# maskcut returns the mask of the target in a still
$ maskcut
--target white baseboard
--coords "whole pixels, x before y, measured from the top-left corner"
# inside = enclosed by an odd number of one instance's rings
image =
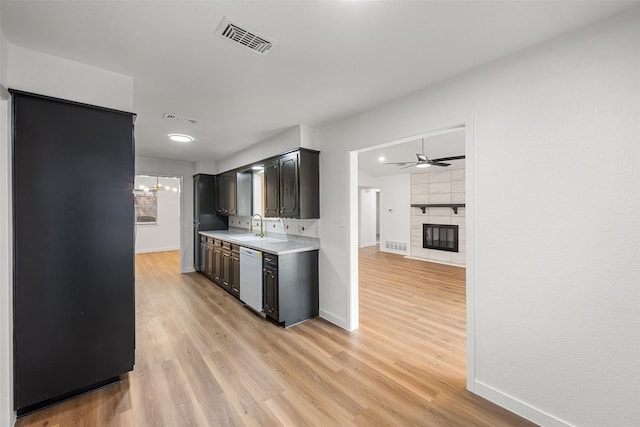
[[[180,250],[180,245],[176,247],[154,248],[136,250],[135,254],[136,253],[150,253],[154,252],[173,251]]]
[[[192,267],[188,267],[183,269],[182,268],[181,273],[191,273],[197,271]]]
[[[346,320],[340,317],[321,309],[319,311],[319,317],[320,317],[330,322],[343,329],[348,330],[348,326]]]
[[[539,425],[547,427],[574,427],[574,425],[530,405],[514,397],[504,393],[488,385],[476,380],[473,385],[473,390],[470,391],[508,410]]]
[[[361,248],[375,246],[379,244],[376,242],[368,242],[361,244],[359,247]]]
[[[457,267],[466,268],[466,265],[465,265],[450,263],[442,261],[434,260],[426,258],[419,257],[408,255],[406,255],[405,258],[409,259],[422,261],[435,263],[452,266]]]

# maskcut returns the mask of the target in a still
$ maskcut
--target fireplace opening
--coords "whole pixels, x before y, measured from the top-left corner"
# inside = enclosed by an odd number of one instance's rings
[[[441,250],[445,251],[458,252],[458,225],[428,224],[423,224],[423,248]]]

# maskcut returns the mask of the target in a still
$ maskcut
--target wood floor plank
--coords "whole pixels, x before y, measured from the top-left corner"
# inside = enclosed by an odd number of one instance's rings
[[[471,393],[466,390],[466,346],[465,269],[408,259],[371,248],[360,249],[360,330],[348,332],[318,318],[284,329],[254,314],[230,295],[198,273],[178,274],[179,253],[174,251],[136,255],[136,363],[134,371],[124,376],[120,383],[20,418],[15,426],[261,426],[455,426],[534,426],[525,420]]]

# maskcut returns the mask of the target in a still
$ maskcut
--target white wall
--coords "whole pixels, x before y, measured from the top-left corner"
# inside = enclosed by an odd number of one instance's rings
[[[261,141],[237,153],[216,162],[216,170],[220,173],[240,167],[302,147],[317,150],[319,150],[319,132],[317,129],[303,125],[296,125],[274,136]]]
[[[181,228],[180,207],[180,192],[163,190],[157,192],[157,222],[154,224],[136,224],[136,240],[135,249],[136,253],[142,253],[163,251],[180,249],[180,232]],[[158,185],[180,189],[181,185],[180,178],[158,177]],[[140,184],[148,187],[156,185],[156,178],[149,176],[136,176],[135,183],[136,189]]]
[[[349,329],[354,315],[350,302],[357,299],[350,284],[350,223],[341,229],[340,216],[348,216],[349,151],[396,140],[464,122],[472,123],[467,148],[468,243],[468,261],[469,311],[476,314],[468,319],[475,344],[469,349],[470,389],[543,425],[617,426],[640,425],[640,303],[640,260],[637,255],[640,242],[640,168],[637,161],[640,157],[640,9],[621,16],[605,21],[382,106],[321,128],[321,200],[320,309],[333,321]]]
[[[180,272],[189,272],[194,271],[193,266],[193,207],[193,178],[195,165],[191,162],[185,161],[162,159],[140,156],[136,156],[136,174],[147,175],[182,177],[182,188],[180,194],[180,204],[182,208],[181,215],[183,219],[181,227],[181,237]]]
[[[9,44],[9,53],[8,84],[10,88],[91,104],[127,111],[133,111],[133,77],[109,71],[51,55],[18,46]]]
[[[376,245],[376,225],[378,213],[376,212],[377,207],[376,198],[377,192],[375,189],[367,188],[360,188],[359,219],[359,246],[362,247]]]
[[[411,214],[410,201],[411,183],[409,174],[402,174],[379,177],[372,177],[361,171],[358,171],[358,185],[373,187],[380,189],[380,207],[379,211],[380,233],[380,251],[404,255],[410,255],[411,228],[410,223]],[[393,247],[391,242],[404,243],[406,249],[402,251],[401,247]],[[390,243],[388,248],[386,242]]]
[[[129,111],[133,110],[133,78],[31,50],[11,45],[2,36],[0,42],[0,82],[3,86],[96,105]],[[12,425],[16,415],[13,410],[12,381],[11,373],[12,349],[11,343],[12,329],[11,320],[13,316],[11,300],[12,271],[10,212],[10,147],[6,117],[3,117],[0,129],[0,169],[3,175],[0,180],[0,264],[0,299],[3,305],[0,318],[0,426]],[[0,115],[6,114],[4,105],[0,110]]]
[[[10,120],[10,109],[7,93],[3,90],[7,87],[8,63],[8,45],[0,26],[0,427],[6,427],[14,425],[15,415],[13,411],[12,344],[12,320],[13,316],[12,307],[12,275],[11,214],[11,158],[9,124]]]

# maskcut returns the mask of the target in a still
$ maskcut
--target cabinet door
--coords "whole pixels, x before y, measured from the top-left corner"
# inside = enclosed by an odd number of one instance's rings
[[[223,261],[222,252],[222,247],[215,246],[213,250],[213,279],[217,284],[222,285],[222,279],[221,281],[222,271],[222,259]]]
[[[279,321],[278,301],[278,289],[277,270],[269,267],[263,269],[264,299],[264,308],[265,314],[277,321]]]
[[[222,264],[221,283],[222,287],[229,291],[232,289],[230,283],[232,267],[231,262],[231,255],[230,251],[222,250]]]
[[[230,283],[231,287],[231,291],[233,295],[239,298],[240,292],[240,261],[239,257],[236,253],[232,253],[231,260],[232,267],[231,270],[231,279]]]
[[[213,276],[214,257],[213,246],[211,243],[207,243],[205,250],[206,252],[206,261],[205,272],[208,277],[212,278]]]
[[[284,217],[295,218],[299,217],[299,164],[298,153],[295,153],[282,157],[279,162],[280,178],[279,176],[280,217]]]
[[[278,161],[272,161],[272,162],[265,164],[264,175],[264,184],[265,188],[264,195],[265,217],[276,217],[280,216],[279,185],[279,166]]]
[[[237,179],[235,173],[232,175],[227,175],[227,185],[228,189],[227,196],[227,206],[229,215],[237,215]]]

